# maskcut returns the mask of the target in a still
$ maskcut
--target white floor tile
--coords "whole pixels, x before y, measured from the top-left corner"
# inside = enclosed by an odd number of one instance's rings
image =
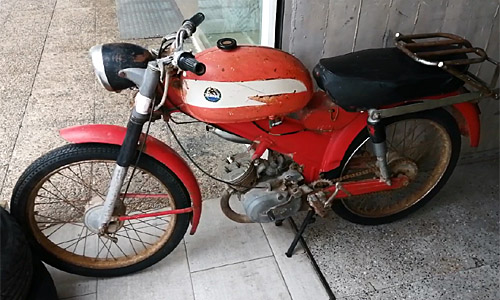
[[[285,254],[293,239],[295,234],[288,221],[285,221],[282,226],[278,227],[271,223],[267,224],[263,224],[264,231],[267,236],[273,252],[286,284],[293,299],[296,300],[304,300],[313,299],[317,300],[328,299],[328,296],[317,275],[310,261],[300,243],[298,244],[292,257],[288,258]]]
[[[241,300],[264,300],[271,299],[275,300],[284,299],[291,299],[277,265],[273,257],[270,257],[226,266],[198,272],[192,273],[193,286],[196,300],[230,300],[234,299]]]
[[[56,287],[59,298],[66,298],[80,296],[94,293],[96,292],[97,278],[85,277],[64,272],[47,265],[47,268],[52,277]]]
[[[163,260],[151,267],[143,271],[128,276],[112,278],[102,278],[98,279],[97,296],[97,300],[130,299],[136,300],[149,299],[177,299],[188,300],[193,299],[192,286],[185,253],[185,248],[182,242],[178,247]]]
[[[186,244],[191,272],[197,271],[264,257],[273,255],[260,224],[239,224],[228,219],[222,212],[220,208],[219,200],[204,200],[201,221],[197,233],[192,236],[186,236]]]
[[[263,229],[268,239],[270,245],[275,256],[284,256],[295,236],[295,232],[292,228],[288,220],[285,220],[281,226],[277,226],[273,223],[268,223],[262,224]],[[299,254],[305,252],[300,242],[299,242],[295,249],[294,254]],[[294,218],[296,222],[300,222],[302,220],[298,218]]]

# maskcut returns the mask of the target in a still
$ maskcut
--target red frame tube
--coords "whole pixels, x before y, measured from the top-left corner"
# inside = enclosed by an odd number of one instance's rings
[[[160,212],[151,213],[139,214],[127,216],[120,216],[117,220],[121,221],[144,218],[161,216],[168,215],[177,214],[188,213],[193,212],[193,207],[189,207],[187,208],[179,209]]]
[[[164,194],[143,194],[131,193],[127,193],[126,196],[126,198],[168,198],[169,196],[170,195]],[[120,198],[122,198],[126,195],[122,193],[121,195],[120,193]]]
[[[404,176],[400,176],[391,179],[391,185],[388,185],[378,179],[372,179],[342,183],[342,188],[350,194],[348,194],[341,190],[339,190],[335,198],[345,198],[351,195],[358,195],[391,190],[398,189],[408,184],[408,177]],[[329,195],[333,194],[337,188],[334,185],[323,190],[325,192]]]

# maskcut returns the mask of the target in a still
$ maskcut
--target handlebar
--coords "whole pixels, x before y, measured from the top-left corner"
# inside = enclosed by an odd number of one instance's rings
[[[203,13],[199,12],[197,13],[189,19],[188,19],[183,22],[183,26],[186,22],[191,22],[195,27],[195,28],[201,24],[204,21],[205,17]],[[194,29],[193,32],[195,31]]]
[[[187,52],[183,52],[178,58],[177,62],[177,66],[181,69],[185,71],[189,71],[195,73],[195,74],[200,76],[204,74],[206,70],[206,68],[204,64],[196,60],[194,56],[191,53]]]

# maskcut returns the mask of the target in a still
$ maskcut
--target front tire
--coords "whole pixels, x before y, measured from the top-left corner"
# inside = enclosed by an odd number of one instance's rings
[[[412,164],[407,163],[402,169],[416,165],[416,174],[411,174],[411,179],[408,186],[395,190],[351,197],[335,201],[332,207],[335,212],[344,219],[358,224],[371,225],[384,224],[398,220],[417,210],[430,201],[444,185],[452,174],[458,160],[461,146],[461,136],[455,120],[448,112],[439,109],[390,118],[382,121],[386,127],[388,158],[388,164],[410,160]],[[360,161],[365,164],[363,168],[375,168],[375,159],[371,151],[371,146],[366,129],[358,135],[347,152],[344,160],[342,176],[360,171]]]
[[[181,241],[189,225],[190,213],[123,221],[112,236],[118,239],[116,243],[89,230],[85,218],[86,212],[102,204],[106,195],[111,176],[119,152],[120,146],[101,144],[71,144],[56,149],[36,160],[22,175],[15,186],[11,202],[11,212],[25,230],[30,241],[42,260],[55,267],[68,272],[86,276],[101,277],[125,275],[149,267],[167,256]],[[187,192],[181,181],[163,164],[149,156],[142,154],[119,215],[129,215],[190,207],[190,200]],[[124,185],[129,181],[134,166],[130,166]],[[126,191],[123,186],[121,192]]]

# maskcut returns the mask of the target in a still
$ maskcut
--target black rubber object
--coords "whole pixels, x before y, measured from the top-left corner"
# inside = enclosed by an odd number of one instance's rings
[[[190,53],[188,52],[184,52],[186,53],[183,53],[179,56],[177,64],[179,68],[185,71],[189,71],[195,74],[200,76],[204,74],[206,70],[206,68],[204,64],[196,60],[194,56]]]
[[[451,140],[452,146],[452,152],[448,166],[440,180],[430,191],[430,192],[417,202],[406,209],[392,215],[378,218],[373,218],[361,216],[354,213],[344,206],[343,202],[339,200],[334,200],[332,208],[339,216],[351,222],[366,225],[376,225],[389,223],[400,219],[419,209],[431,200],[445,184],[451,175],[457,163],[459,157],[461,146],[461,136],[455,119],[446,111],[442,109],[437,109],[416,113],[385,119],[381,121],[386,126],[394,122],[407,119],[428,119],[437,123],[445,128]],[[367,130],[362,130],[349,147],[339,168],[324,174],[324,178],[333,179],[341,176],[340,171],[347,162],[348,159],[357,148],[362,143],[368,138],[368,134]]]
[[[365,110],[408,100],[452,92],[460,88],[464,82],[445,71],[435,66],[427,66],[416,62],[397,48],[384,48],[380,49],[371,49],[359,51],[336,57],[321,59],[313,71],[313,76],[317,82],[319,87],[325,90],[332,97],[334,102],[346,110],[350,111]],[[462,66],[461,71],[465,70],[468,66]],[[456,55],[452,58],[461,58],[461,55]]]
[[[203,13],[199,12],[197,13],[189,19],[184,21],[184,22],[189,21],[193,23],[196,27],[198,26],[204,21],[205,17]]]
[[[32,266],[32,254],[28,243],[21,228],[14,218],[6,211],[0,207],[0,227],[1,231],[0,236],[0,284],[1,292],[0,299],[18,300],[26,298],[31,283],[33,271]]]
[[[34,300],[58,300],[57,291],[53,280],[50,274],[45,266],[40,259],[34,256],[33,259],[33,276],[32,280],[31,285],[27,299]]]
[[[55,170],[73,163],[86,160],[116,160],[119,152],[120,146],[105,144],[71,144],[60,147],[39,158],[25,170],[16,184],[11,201],[11,212],[26,233],[33,250],[44,262],[64,271],[85,276],[100,277],[121,276],[142,270],[158,262],[172,252],[182,239],[189,225],[191,214],[178,214],[175,227],[168,241],[157,251],[150,256],[133,264],[119,268],[105,269],[97,269],[80,266],[61,259],[47,249],[43,248],[36,240],[29,223],[29,214],[27,210],[31,201],[30,194],[39,182],[46,176]],[[152,174],[168,188],[177,209],[186,208],[191,206],[189,195],[182,182],[163,164],[151,157],[143,153],[137,166]]]
[[[129,167],[134,161],[136,155],[138,142],[141,135],[143,126],[146,120],[134,120],[133,116],[128,122],[127,127],[127,131],[118,156],[117,159],[117,165],[124,167]]]
[[[233,50],[237,48],[237,42],[235,39],[231,38],[221,38],[216,43],[218,48],[222,50]]]

